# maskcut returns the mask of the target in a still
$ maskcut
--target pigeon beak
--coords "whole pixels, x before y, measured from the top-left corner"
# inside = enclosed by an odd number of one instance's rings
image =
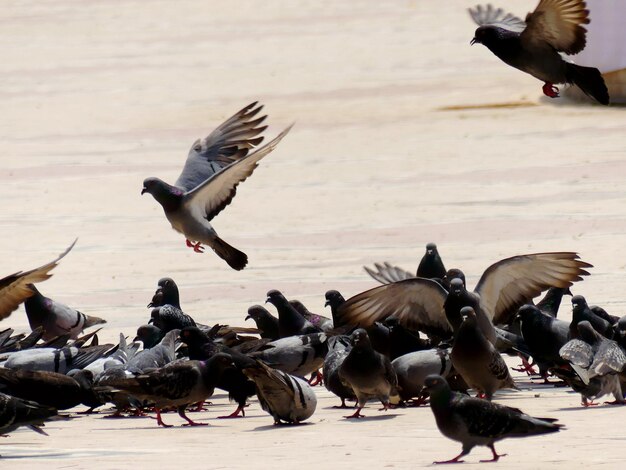
[[[324,306],[324,307],[328,307],[330,304],[330,300],[326,300]]]
[[[141,195],[145,194],[147,192],[147,188],[145,187],[143,187],[141,193]]]
[[[154,319],[152,317],[148,322],[148,324],[153,324],[154,323]]]
[[[470,45],[474,45],[476,43],[480,41],[476,40],[478,39],[474,37],[470,42]]]
[[[249,315],[246,316],[244,321],[248,321],[246,320],[251,319],[253,318]]]
[[[265,302],[266,304],[270,302],[271,300],[270,296],[269,298],[268,296]]]

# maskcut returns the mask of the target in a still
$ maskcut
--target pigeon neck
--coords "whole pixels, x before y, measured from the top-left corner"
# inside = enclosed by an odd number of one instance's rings
[[[184,194],[181,189],[163,182],[160,183],[163,183],[155,187],[151,194],[163,208],[165,212],[171,212],[176,210],[181,206]]]

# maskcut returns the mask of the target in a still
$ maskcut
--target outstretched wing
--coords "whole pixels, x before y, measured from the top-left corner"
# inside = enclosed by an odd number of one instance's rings
[[[439,336],[452,335],[452,328],[445,315],[444,304],[448,293],[437,282],[422,278],[413,278],[376,287],[361,293],[349,299],[338,308],[337,317],[340,324],[358,325],[366,328],[370,326],[376,321],[380,321],[392,315],[397,318],[403,326]]]
[[[584,269],[593,266],[580,260],[578,254],[571,252],[556,252],[552,253],[540,253],[516,256],[499,261],[488,268],[481,277],[475,290],[480,296],[482,308],[494,324],[506,324],[510,322],[519,308],[550,287],[570,287],[573,282],[582,280],[582,276],[590,274]]]
[[[394,266],[387,262],[382,263],[384,264],[374,263],[375,270],[364,266],[364,270],[375,280],[382,284],[386,284],[416,277],[415,275],[399,267]]]
[[[185,194],[185,203],[198,218],[202,217],[211,220],[229,204],[235,196],[237,186],[251,175],[261,159],[273,150],[292,127],[292,124],[270,142],[257,150],[216,173],[199,186]]]
[[[541,0],[535,10],[527,15],[526,19],[527,27],[521,35],[521,40],[531,42],[539,41],[548,43],[557,50],[570,54],[575,54],[583,50],[586,44],[586,28],[581,25],[590,23],[589,13],[583,0]]]
[[[73,247],[78,239],[76,239],[68,248],[55,259],[49,263],[29,271],[16,273],[0,279],[0,320],[6,318],[24,301],[33,295],[33,291],[27,285],[43,281],[51,277],[50,272],[57,264]]]
[[[594,356],[592,348],[588,343],[578,339],[572,339],[562,346],[558,354],[564,359],[575,365],[586,369],[590,367],[593,361]]]
[[[260,126],[266,118],[266,114],[253,120],[263,107],[254,102],[242,109],[224,122],[206,137],[198,140],[191,146],[184,168],[174,185],[187,191],[194,189],[223,168],[246,156],[250,150],[262,142],[263,137],[258,135],[265,130],[267,126]]]
[[[473,9],[467,9],[474,22],[481,26],[494,26],[516,32],[522,32],[526,27],[526,23],[519,18],[509,13],[507,13],[501,8],[494,8],[491,4],[485,5],[487,6],[478,5]]]

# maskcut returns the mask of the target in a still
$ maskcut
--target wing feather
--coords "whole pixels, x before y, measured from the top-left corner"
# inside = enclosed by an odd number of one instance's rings
[[[471,7],[468,11],[474,22],[481,26],[493,26],[516,32],[522,32],[526,27],[526,23],[519,18],[509,13],[507,13],[501,8],[494,8],[491,4],[485,5],[487,6],[477,5],[473,10]]]

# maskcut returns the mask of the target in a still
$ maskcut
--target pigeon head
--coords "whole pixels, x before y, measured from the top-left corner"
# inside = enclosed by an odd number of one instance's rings
[[[444,405],[449,402],[451,395],[451,390],[449,384],[442,376],[431,374],[424,379],[424,388],[421,390],[428,393],[431,399],[431,405]]]
[[[359,348],[364,347],[366,348],[370,346],[370,342],[369,337],[367,333],[364,329],[360,328],[352,333],[350,337],[351,344],[355,348]]]
[[[269,313],[263,306],[259,305],[254,305],[248,308],[248,314],[245,319],[245,320],[252,319],[256,321],[268,315],[269,315]]]
[[[477,28],[473,39],[471,40],[470,45],[478,44],[482,44],[491,49],[499,44],[499,42],[509,36],[517,34],[501,28],[490,25],[485,25]]]
[[[156,326],[152,324],[146,324],[148,325],[143,325],[138,328],[136,334],[134,341],[142,341],[144,349],[150,348],[159,343],[162,337],[162,331]]]
[[[207,360],[203,362],[206,368],[206,373],[212,380],[217,381],[223,375],[224,371],[232,369],[236,367],[233,361],[232,356],[226,353],[217,353]]]
[[[436,244],[431,242],[426,245],[426,255],[429,256],[437,255],[438,253]]]
[[[289,303],[296,310],[301,314],[303,315],[308,314],[310,313],[304,304],[298,300],[290,300]]]
[[[180,330],[179,336],[181,341],[189,346],[191,344],[201,344],[207,341],[207,337],[199,328],[195,327],[185,327]]]
[[[395,328],[399,326],[399,322],[398,318],[392,315],[388,317],[383,321],[383,325],[387,327],[389,330],[393,330]]]
[[[589,321],[582,321],[577,324],[578,333],[579,333],[581,339],[589,344],[594,344],[600,338],[600,334],[595,330]]]
[[[476,314],[473,308],[469,306],[468,306],[461,308],[460,313],[464,320],[475,320],[476,318]]]
[[[325,306],[331,306],[331,308],[335,307],[335,308],[342,304],[345,300],[341,293],[336,290],[330,290],[325,293]]]
[[[586,300],[583,296],[579,295],[577,295],[572,297],[572,303],[573,311],[577,313],[582,312],[586,307],[587,309],[587,304]]]
[[[534,317],[537,313],[541,314],[540,310],[534,305],[530,304],[526,304],[519,308],[516,317],[523,321],[527,321]]]
[[[451,280],[450,285],[450,294],[457,296],[461,295],[465,290],[465,286],[463,280],[459,278],[455,278]]]
[[[465,285],[465,277],[464,273],[460,269],[454,268],[447,270],[445,277],[444,278],[444,283],[448,285],[455,279],[461,279],[464,287]]]
[[[149,193],[163,206],[166,211],[175,210],[180,204],[180,202],[184,194],[183,190],[174,186],[168,184],[158,178],[151,177],[144,180],[141,194]]]
[[[275,306],[282,305],[287,302],[286,298],[284,296],[280,291],[274,289],[267,292],[267,296],[266,303],[270,303]]]

